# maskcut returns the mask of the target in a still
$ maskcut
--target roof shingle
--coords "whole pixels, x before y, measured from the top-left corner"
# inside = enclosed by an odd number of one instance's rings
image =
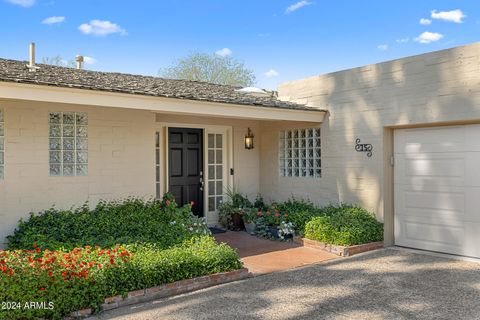
[[[260,97],[238,92],[239,87],[220,85],[204,82],[170,79],[148,76],[84,70],[41,64],[36,64],[39,68],[34,72],[30,72],[26,66],[28,62],[14,60],[0,59],[0,81],[61,87],[85,89],[102,91],[182,99],[196,100],[264,107],[270,107],[303,110],[321,111],[318,109],[295,103],[279,100],[275,95]]]

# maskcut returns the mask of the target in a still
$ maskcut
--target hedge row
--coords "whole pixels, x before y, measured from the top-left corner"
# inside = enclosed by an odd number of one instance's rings
[[[71,249],[76,247],[91,246],[109,247],[118,243],[124,244],[139,243],[155,243],[158,248],[166,248],[183,242],[193,236],[189,226],[193,224],[190,206],[178,208],[171,194],[166,194],[162,200],[155,200],[145,201],[141,199],[131,198],[120,201],[100,202],[94,209],[90,210],[88,204],[81,207],[68,210],[61,210],[52,208],[37,214],[31,213],[27,221],[21,220],[13,235],[7,237],[9,249],[30,249],[34,243],[42,249],[48,249],[52,250],[62,248]],[[198,231],[197,225],[194,231]]]

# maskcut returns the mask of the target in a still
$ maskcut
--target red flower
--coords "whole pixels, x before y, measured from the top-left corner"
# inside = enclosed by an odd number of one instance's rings
[[[288,214],[285,214],[284,217],[288,217]]]
[[[45,289],[46,288],[42,287],[38,290],[43,291],[45,291]]]
[[[279,213],[275,213],[275,217],[278,217],[276,218],[280,217],[280,214]]]
[[[53,276],[53,272],[51,271],[49,271],[48,274],[51,278]]]
[[[258,211],[257,214],[257,216],[262,216],[262,211]]]
[[[170,200],[166,200],[166,202],[165,202],[167,206],[170,206],[171,203]]]

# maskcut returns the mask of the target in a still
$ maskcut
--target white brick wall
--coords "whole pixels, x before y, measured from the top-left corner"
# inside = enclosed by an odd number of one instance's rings
[[[27,217],[29,212],[47,209],[54,205],[58,208],[67,208],[80,205],[87,201],[93,206],[101,199],[116,199],[133,195],[147,197],[155,196],[154,140],[155,124],[155,114],[146,111],[54,104],[5,101],[0,100],[0,107],[4,110],[6,130],[5,144],[6,154],[5,179],[0,182],[0,244],[4,237],[12,232],[20,217]],[[75,111],[88,113],[88,150],[89,172],[87,177],[49,177],[48,137],[49,133],[48,116],[51,111]]]
[[[261,152],[261,192],[268,197],[288,198],[292,194],[307,197],[318,203],[339,202],[356,203],[376,212],[381,221],[384,217],[384,162],[390,159],[384,159],[384,128],[396,126],[480,121],[480,42],[470,45],[323,75],[285,83],[279,85],[279,95],[281,99],[300,102],[328,110],[329,114],[322,126],[322,178],[315,181],[307,179],[278,177],[276,160],[272,162],[272,157],[276,156],[278,124],[272,124],[262,127],[262,145],[270,148]],[[355,152],[354,147],[356,138],[360,138],[363,143],[372,143],[374,150],[373,155],[370,159],[363,153]]]

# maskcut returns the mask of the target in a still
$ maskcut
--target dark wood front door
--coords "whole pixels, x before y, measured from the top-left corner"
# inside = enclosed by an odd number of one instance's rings
[[[169,128],[168,136],[169,142],[169,149],[168,153],[169,161],[169,190],[173,195],[179,206],[193,202],[192,210],[195,215],[204,217],[203,206],[203,129],[175,128]]]

